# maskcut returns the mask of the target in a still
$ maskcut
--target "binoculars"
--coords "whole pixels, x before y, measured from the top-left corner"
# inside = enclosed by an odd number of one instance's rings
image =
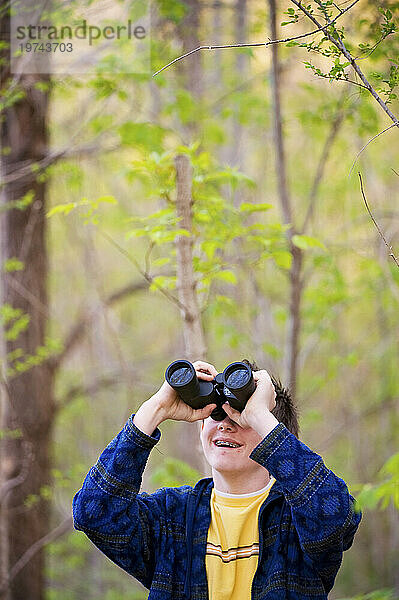
[[[242,412],[248,400],[255,390],[256,386],[250,367],[242,362],[234,362],[228,365],[222,373],[218,373],[212,382],[198,379],[194,366],[188,360],[176,360],[167,367],[165,374],[165,378],[168,383],[177,393],[180,399],[194,409],[199,409],[213,403],[218,406],[212,411],[211,416],[215,421],[221,421],[227,416],[222,407],[223,403],[228,401],[231,407]]]

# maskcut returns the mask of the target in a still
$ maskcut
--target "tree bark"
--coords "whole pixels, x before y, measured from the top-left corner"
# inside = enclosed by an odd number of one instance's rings
[[[177,236],[176,244],[177,252],[177,285],[179,302],[185,307],[181,311],[183,322],[183,328],[186,356],[191,361],[205,358],[206,346],[197,299],[193,267],[193,258],[192,249],[193,245],[192,228],[192,200],[191,193],[192,171],[189,159],[186,155],[178,155],[175,159],[177,179],[176,213],[180,219],[179,226],[190,233],[190,237],[182,235]]]
[[[193,266],[192,208],[192,198],[191,194],[192,180],[192,170],[189,159],[186,155],[177,155],[175,159],[177,182],[176,207],[177,216],[181,218],[178,226],[190,232],[190,237],[179,235],[176,239],[177,263],[177,287],[179,303],[183,306],[181,313],[183,324],[183,330],[185,357],[192,362],[197,360],[206,358],[206,346],[201,317],[197,299],[196,288]],[[202,452],[198,433],[193,431],[197,424],[179,423],[178,449],[182,459],[190,462],[191,466],[208,475],[208,467]],[[191,453],[186,452],[188,448],[192,449]]]
[[[48,154],[48,139],[47,126],[49,95],[48,89],[49,75],[23,75],[13,79],[9,67],[9,51],[7,47],[2,54],[1,90],[6,90],[10,85],[17,86],[22,96],[2,112],[1,131],[1,147],[8,150],[1,155],[1,178],[10,181],[1,188],[2,215],[1,224],[1,265],[6,259],[17,258],[24,264],[22,270],[8,273],[1,270],[1,295],[2,303],[20,311],[30,319],[27,327],[14,339],[7,335],[7,324],[2,347],[5,355],[2,388],[2,427],[6,432],[1,447],[1,486],[4,492],[1,505],[1,526],[8,539],[3,541],[2,570],[3,578],[6,567],[9,571],[31,547],[48,532],[50,503],[42,492],[50,485],[50,448],[54,413],[53,372],[45,360],[23,372],[15,371],[18,360],[11,357],[11,353],[19,351],[23,363],[29,355],[36,355],[38,348],[46,344],[46,328],[48,316],[46,226],[46,182],[38,180],[31,168],[21,177],[11,182],[10,176],[23,165],[41,162]],[[42,600],[44,596],[44,553],[41,548],[15,576],[6,590],[2,592],[2,597],[11,600]],[[2,40],[9,44],[10,17],[6,5],[1,15]],[[30,193],[32,201],[18,208],[14,205]],[[14,366],[14,373],[5,374],[10,367]],[[6,433],[19,432],[17,437]]]
[[[286,164],[282,125],[280,89],[280,69],[278,53],[278,44],[272,44],[271,48],[272,58],[272,81],[274,136],[276,152],[276,166],[278,186],[278,194],[283,217],[283,223],[292,225],[287,233],[289,247],[292,257],[292,264],[289,274],[290,287],[289,292],[289,312],[286,341],[284,380],[290,388],[292,397],[295,402],[297,390],[299,339],[301,324],[301,317],[300,308],[303,284],[301,276],[303,259],[302,250],[293,244],[292,239],[295,232],[292,207],[287,181]],[[270,15],[270,31],[271,39],[277,39],[276,10],[276,0],[268,0]]]
[[[201,4],[199,0],[185,0],[186,12],[185,16],[179,24],[177,32],[182,44],[182,48],[184,52],[194,49],[200,45],[198,34],[201,17]],[[180,86],[190,93],[194,101],[200,103],[203,91],[202,56],[202,52],[196,52],[186,61],[181,61],[178,65],[178,71],[181,76]],[[198,121],[196,115],[182,127],[183,131],[184,143],[187,145],[191,144],[198,132]]]
[[[199,0],[185,0],[184,4],[187,8],[185,16],[179,27],[179,35],[182,41],[183,49],[185,52],[197,47],[200,45],[198,34],[201,14],[201,8]],[[197,52],[186,61],[182,61],[179,66],[183,76],[187,89],[192,93],[195,98],[200,98],[202,91],[202,68],[201,64],[202,60],[201,53]]]
[[[47,533],[49,520],[49,501],[41,496],[41,490],[50,485],[50,449],[54,409],[53,374],[47,363],[43,362],[20,374],[11,375],[7,382],[7,397],[3,405],[2,428],[9,431],[20,429],[20,438],[6,438],[2,446],[2,475],[5,481],[16,477],[23,468],[27,440],[33,453],[31,463],[24,479],[9,491],[2,504],[2,520],[7,522],[8,536],[8,557],[1,557],[11,568],[30,547]],[[2,303],[13,307],[29,317],[29,326],[14,340],[5,338],[5,351],[8,356],[15,351],[22,352],[22,358],[36,354],[38,347],[45,345],[48,310],[47,280],[48,266],[46,243],[46,183],[37,181],[32,173],[4,186],[1,193],[3,206],[11,206],[29,193],[33,193],[33,201],[25,208],[7,208],[2,217],[2,261],[17,257],[24,265],[23,270],[2,274]],[[36,83],[48,83],[49,79],[47,75],[21,75],[20,84],[25,96],[4,111],[1,126],[1,142],[10,152],[2,155],[2,174],[6,177],[24,161],[41,161],[48,152],[47,118],[49,94],[35,88]],[[41,549],[11,581],[9,593],[10,600],[42,600],[44,596],[44,554]],[[25,502],[29,496],[34,500],[30,503]],[[8,360],[6,366],[12,366],[12,361]]]

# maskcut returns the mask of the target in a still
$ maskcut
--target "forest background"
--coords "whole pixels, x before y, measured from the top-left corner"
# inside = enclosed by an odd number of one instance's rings
[[[289,385],[300,412],[300,438],[322,456],[327,465],[346,481],[365,514],[353,547],[345,556],[330,599],[399,599],[398,309],[399,297],[397,184],[398,180],[398,47],[397,28],[398,2],[309,0],[309,4],[270,0],[155,0],[143,9],[151,14],[149,69],[134,72],[126,44],[109,43],[107,55],[86,73],[56,73],[49,61],[47,74],[10,71],[10,21],[22,5],[1,3],[1,216],[2,360],[1,364],[0,599],[12,600],[146,599],[146,591],[98,552],[83,534],[72,531],[71,500],[91,465],[134,410],[160,387],[166,366],[175,358],[205,358],[222,370],[230,362],[248,357]],[[196,426],[170,422],[162,425],[162,440],[150,457],[143,484],[144,490],[196,481],[206,471],[198,448]],[[101,13],[104,3],[54,3],[52,17],[63,23],[75,23],[85,6]],[[202,45],[244,44],[254,47],[201,50],[151,76],[173,59]],[[121,4],[136,21],[139,2]],[[109,0],[107,10],[121,7],[117,0]],[[367,198],[375,223],[366,209]]]

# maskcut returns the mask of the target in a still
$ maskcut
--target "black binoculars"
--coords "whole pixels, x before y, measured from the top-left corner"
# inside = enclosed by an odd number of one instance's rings
[[[234,362],[228,365],[222,373],[218,373],[212,382],[198,379],[194,366],[188,360],[176,360],[167,367],[164,378],[177,393],[180,399],[194,409],[199,409],[215,402],[217,406],[210,415],[215,421],[221,421],[227,416],[222,407],[223,403],[228,401],[231,407],[242,412],[248,400],[255,390],[256,386],[250,367],[242,362]]]

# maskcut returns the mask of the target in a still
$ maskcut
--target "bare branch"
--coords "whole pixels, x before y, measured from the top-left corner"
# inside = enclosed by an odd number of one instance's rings
[[[379,234],[390,252],[389,256],[394,260],[395,264],[399,267],[399,263],[398,260],[393,253],[392,247],[387,241],[378,224],[373,216],[369,207],[367,201],[363,187],[363,183],[361,173],[358,173],[360,181],[361,191],[366,208]]]
[[[360,155],[371,142],[384,133],[394,127],[398,125],[392,124],[371,138],[361,149],[356,156],[352,164],[348,177],[350,176],[353,170],[355,164],[357,160]]]
[[[345,9],[340,11],[340,13],[330,22],[325,25],[318,24],[318,29],[291,37],[277,40],[270,40],[266,42],[233,44],[221,45],[206,45],[200,46],[176,58],[153,74],[154,77],[175,63],[201,50],[225,49],[232,48],[255,47],[264,47],[275,44],[285,43],[310,36],[322,31],[323,31],[354,6],[359,0],[355,0]]]
[[[334,442],[341,433],[346,433],[350,427],[350,426],[355,425],[364,419],[377,413],[391,409],[396,407],[398,403],[398,399],[391,399],[378,405],[368,408],[362,412],[351,415],[346,421],[342,422],[336,426],[330,435],[325,438],[322,444],[322,449],[324,450]]]
[[[312,186],[309,196],[309,204],[301,231],[304,233],[308,226],[313,213],[315,203],[320,183],[323,177],[324,171],[332,145],[336,137],[345,117],[345,112],[342,108],[346,98],[346,93],[343,93],[339,101],[338,109],[332,122],[320,156]]]
[[[24,454],[22,461],[22,466],[19,474],[12,478],[7,480],[1,485],[0,490],[0,505],[5,501],[8,494],[11,490],[20,485],[25,481],[29,472],[29,468],[32,463],[33,455],[32,444],[25,439],[22,443]]]
[[[41,161],[33,161],[29,160],[16,163],[17,168],[7,175],[2,177],[0,187],[26,177],[30,176],[34,179],[47,168],[51,165],[56,163],[58,160],[76,157],[88,156],[100,152],[113,151],[118,149],[118,146],[114,146],[109,148],[99,148],[99,140],[95,140],[95,142],[89,145],[81,146],[74,148],[68,147],[50,152]]]
[[[60,411],[70,404],[73,400],[81,396],[93,395],[102,390],[118,384],[121,380],[121,372],[116,372],[96,379],[87,385],[80,385],[72,386],[67,392],[56,404],[55,410]]]
[[[58,526],[33,544],[19,559],[10,570],[9,576],[2,584],[0,590],[0,594],[3,594],[9,586],[11,582],[32,558],[36,554],[46,545],[54,541],[63,535],[72,528],[73,523],[71,515],[64,520]]]
[[[57,355],[50,358],[49,363],[52,369],[57,369],[65,358],[83,337],[88,327],[93,321],[98,314],[100,309],[96,308],[95,310],[83,314],[78,318],[67,336],[63,345],[63,350]],[[148,281],[139,281],[125,286],[113,293],[103,300],[103,305],[110,306],[119,301],[137,292],[148,288]]]
[[[105,232],[99,231],[104,238],[106,239],[116,248],[136,267],[138,271],[143,277],[147,282],[155,287],[169,300],[173,303],[177,305],[182,311],[186,310],[185,306],[181,303],[179,299],[172,294],[166,289],[156,282],[155,278],[141,268],[137,260],[132,257],[129,252],[128,252],[107,234]]]

